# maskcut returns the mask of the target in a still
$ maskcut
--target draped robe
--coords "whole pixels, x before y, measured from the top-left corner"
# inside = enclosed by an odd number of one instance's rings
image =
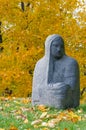
[[[60,36],[56,34],[55,34],[48,36],[45,42],[45,53],[44,57],[40,59],[37,63],[35,67],[33,78],[32,96],[32,104],[35,105],[43,104],[45,105],[54,107],[59,108],[64,108],[75,107],[79,106],[80,94],[80,87],[79,72],[79,68],[78,64],[76,60],[70,57],[65,54],[65,48],[64,50],[64,54],[61,58],[54,61],[51,55],[51,46],[54,40],[60,38]]]

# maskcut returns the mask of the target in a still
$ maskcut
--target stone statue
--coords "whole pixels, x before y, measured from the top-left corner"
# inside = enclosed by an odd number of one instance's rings
[[[47,106],[64,109],[71,108],[77,108],[75,107],[79,106],[80,94],[80,85],[79,72],[79,68],[78,64],[76,60],[70,57],[65,54],[64,40],[63,39],[60,35],[54,34],[49,36],[48,36],[45,42],[45,53],[44,57],[37,62],[34,72],[33,80],[32,97],[32,104],[35,105],[43,104]]]

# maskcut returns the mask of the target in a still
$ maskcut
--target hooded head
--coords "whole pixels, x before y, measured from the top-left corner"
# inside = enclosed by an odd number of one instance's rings
[[[60,35],[54,34],[53,35],[49,35],[46,40],[45,43],[45,56],[48,57],[53,56],[53,58],[57,58],[58,59],[62,57],[65,53],[64,45],[64,41],[62,37]]]
[[[48,83],[52,82],[53,68],[54,63],[54,59],[59,59],[63,57],[64,54],[65,56],[64,42],[64,41],[61,36],[57,34],[52,34],[54,35],[49,35],[46,40],[45,43],[45,54],[44,58],[45,60],[44,61],[46,62],[44,62],[46,65],[45,69],[47,74],[46,75],[47,79],[46,77]]]

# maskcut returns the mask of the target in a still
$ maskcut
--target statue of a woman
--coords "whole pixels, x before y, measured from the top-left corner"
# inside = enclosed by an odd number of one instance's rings
[[[75,107],[79,106],[80,94],[80,85],[79,80],[80,82],[79,75],[79,68],[78,64],[76,60],[70,57],[65,54],[64,41],[60,35],[54,34],[49,36],[48,36],[45,42],[45,53],[44,57],[37,62],[34,72],[33,80],[32,97],[32,104],[35,105],[43,104],[49,106],[51,106],[56,108],[60,108],[67,109],[65,108]]]

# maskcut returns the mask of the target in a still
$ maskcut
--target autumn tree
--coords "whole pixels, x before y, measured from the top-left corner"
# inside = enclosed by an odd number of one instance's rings
[[[71,56],[77,59],[79,63],[80,67],[81,92],[86,86],[85,80],[86,76],[86,52],[85,33],[86,27],[85,23],[86,13],[85,1],[73,0],[63,1],[65,0],[21,0],[11,0],[13,1],[7,0],[0,0],[0,12],[1,16],[0,17],[0,21],[2,21],[2,26],[1,31],[2,29],[3,42],[0,46],[4,48],[4,49],[0,55],[1,58],[0,63],[0,92],[2,93],[5,88],[7,87],[13,91],[13,95],[20,96],[27,96],[30,92],[31,94],[32,82],[32,78],[33,74],[34,66],[38,59],[43,56],[44,52],[44,42],[46,37],[51,34],[55,33],[59,34],[64,38],[65,42],[66,53]]]

